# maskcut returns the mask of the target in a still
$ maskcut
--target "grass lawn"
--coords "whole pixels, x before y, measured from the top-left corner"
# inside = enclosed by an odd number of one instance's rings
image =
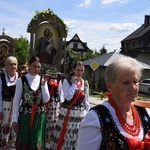
[[[142,100],[150,101],[150,96],[147,94],[143,94],[139,93],[139,97],[140,96],[144,99]]]
[[[99,95],[93,94],[95,95],[90,95],[91,97],[100,98],[100,95]]]

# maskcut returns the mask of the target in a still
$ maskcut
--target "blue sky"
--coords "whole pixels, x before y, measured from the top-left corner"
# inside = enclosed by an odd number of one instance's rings
[[[121,45],[120,41],[122,40],[131,33],[144,23],[144,15],[150,15],[150,0],[0,0],[0,7],[1,5],[0,14],[0,24],[1,34],[4,27],[5,29],[5,34],[14,37],[18,37],[22,36],[27,38],[30,42],[30,34],[26,32],[28,24],[33,16],[36,10],[41,11],[48,8],[52,9],[54,13],[62,19],[69,29],[67,40],[69,40],[77,33],[79,37],[83,42],[87,42],[89,48],[95,50],[100,50],[104,45],[108,52],[116,50],[119,53]]]

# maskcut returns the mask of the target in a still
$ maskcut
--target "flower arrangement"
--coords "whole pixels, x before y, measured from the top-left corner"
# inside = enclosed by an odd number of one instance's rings
[[[41,72],[41,74],[48,74],[57,73],[58,71],[57,66],[50,65],[48,64],[42,63]]]
[[[46,10],[44,9],[41,11],[35,11],[32,19],[34,20],[38,20],[37,19],[45,17],[47,15],[55,15],[54,12],[50,9]]]
[[[41,22],[45,21],[49,21],[53,24],[56,24],[60,30],[62,30],[63,31],[61,36],[65,36],[66,37],[68,32],[68,28],[66,24],[64,23],[63,19],[62,19],[58,16],[49,8],[46,10],[44,9],[41,11],[36,10],[34,13],[32,18],[29,24],[28,23],[27,32],[33,32],[37,31],[35,30]]]

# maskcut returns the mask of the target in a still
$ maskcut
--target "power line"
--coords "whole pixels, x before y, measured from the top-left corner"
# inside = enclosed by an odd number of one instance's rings
[[[124,15],[121,17],[124,17],[128,15],[129,13],[131,14],[135,12],[138,13],[136,12],[144,11],[142,12],[146,11],[146,7],[148,8],[150,5],[150,1],[143,2],[142,0],[139,1],[138,1],[125,5],[124,5],[121,7],[116,8],[111,10],[105,11],[104,10],[102,14],[99,14],[94,16],[89,17],[88,15],[88,19],[90,19],[92,17],[92,20],[103,20],[103,21],[108,19],[113,16],[117,14],[118,16],[118,13],[120,17],[120,15]],[[115,19],[120,19],[116,16],[117,18]]]

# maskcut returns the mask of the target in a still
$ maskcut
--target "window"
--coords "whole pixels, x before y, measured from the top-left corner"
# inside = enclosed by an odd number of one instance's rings
[[[143,80],[142,83],[150,83],[150,80]]]
[[[76,49],[78,48],[78,43],[76,42],[73,43],[73,48]]]

